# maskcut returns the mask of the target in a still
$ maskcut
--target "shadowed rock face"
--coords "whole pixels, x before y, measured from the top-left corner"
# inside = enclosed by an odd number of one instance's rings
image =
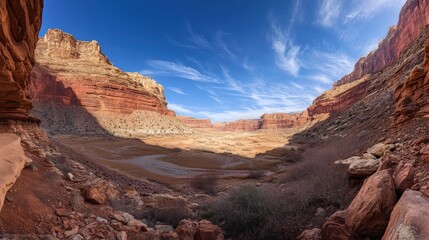
[[[429,118],[429,78],[428,74],[429,68],[429,42],[427,40],[425,50],[425,58],[422,64],[415,67],[413,69],[409,75],[404,81],[403,83],[398,85],[395,91],[396,102],[395,111],[395,117],[396,123],[401,123],[414,117],[424,117]]]
[[[30,93],[35,102],[42,103],[54,102],[65,106],[81,106],[90,111],[96,111],[117,112],[129,114],[136,110],[143,110],[156,112],[165,115],[175,116],[175,112],[168,110],[164,94],[164,88],[149,77],[143,76],[137,73],[127,73],[112,65],[102,52],[98,42],[94,41],[89,42],[76,40],[73,36],[56,29],[50,29],[43,38],[39,39],[36,50],[36,57],[37,65],[32,76],[32,85]],[[70,101],[70,91],[74,92],[78,101]],[[64,91],[56,87],[58,81],[62,84]],[[46,81],[46,76],[53,78],[57,81]]]
[[[32,105],[26,93],[26,89],[28,85],[28,79],[34,63],[34,51],[38,38],[38,33],[41,26],[42,17],[43,0],[30,0],[26,1],[8,0],[0,1],[0,20],[1,18],[0,30],[0,118],[7,119],[27,119]]]

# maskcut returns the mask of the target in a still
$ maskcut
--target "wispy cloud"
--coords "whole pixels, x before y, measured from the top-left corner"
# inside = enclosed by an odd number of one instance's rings
[[[142,74],[149,75],[164,75],[183,78],[184,79],[201,82],[213,82],[211,83],[219,82],[215,78],[205,73],[202,73],[196,69],[186,66],[182,64],[168,61],[158,60],[151,60],[147,62],[152,69],[148,70],[141,71]]]
[[[402,6],[405,2],[405,0],[360,0],[358,1],[354,1],[353,8],[352,6],[351,10],[346,13],[345,18],[345,23],[347,23],[355,20],[362,19],[367,20],[373,17],[377,14],[382,10],[387,9],[393,7],[398,7]]]
[[[216,44],[227,56],[233,60],[236,60],[237,57],[236,56],[231,50],[227,43],[225,42],[224,37],[229,34],[222,31],[217,31],[216,34]]]
[[[318,12],[318,23],[325,27],[329,27],[333,26],[337,19],[339,18],[342,5],[341,6],[341,1],[337,0],[323,0],[323,1]]]
[[[190,109],[182,105],[173,103],[169,103],[168,105],[168,109],[169,108],[175,111],[176,112],[186,114],[192,114],[195,112]]]
[[[179,88],[173,87],[169,87],[170,90],[178,94],[185,95],[187,94],[185,93]]]
[[[272,48],[275,54],[275,62],[278,67],[293,76],[297,76],[301,67],[301,64],[298,58],[300,50],[300,47],[293,44],[292,40],[288,37],[284,35],[280,27],[273,21],[271,25],[272,34],[270,38]]]
[[[189,35],[188,40],[197,48],[207,49],[211,49],[212,47],[211,43],[202,35],[195,32],[193,30],[189,24],[188,23],[187,28]]]
[[[339,52],[326,52],[318,50],[313,50],[309,55],[308,59],[304,63],[304,67],[309,70],[313,72],[313,73],[309,78],[320,83],[326,84],[330,84],[335,81],[342,77],[346,74],[353,70],[354,64],[354,60],[346,54]]]

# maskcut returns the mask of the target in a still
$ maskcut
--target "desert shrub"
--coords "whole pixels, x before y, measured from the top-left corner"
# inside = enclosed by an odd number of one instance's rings
[[[175,228],[178,226],[179,222],[183,219],[187,219],[191,217],[191,213],[189,209],[183,206],[177,206],[173,208],[159,209],[151,209],[143,214],[144,217],[153,228],[155,224],[158,221],[171,225]]]
[[[204,192],[208,194],[215,194],[216,192],[216,188],[217,182],[219,178],[217,174],[211,173],[207,174],[203,174],[197,175],[190,179],[190,185],[194,188]]]
[[[282,196],[276,191],[262,190],[253,186],[245,185],[230,193],[228,197],[217,201],[208,206],[206,210],[202,215],[204,218],[208,218],[215,223],[221,226],[226,232],[227,237],[235,239],[283,239],[282,233],[283,221],[286,215],[286,204],[282,200]]]

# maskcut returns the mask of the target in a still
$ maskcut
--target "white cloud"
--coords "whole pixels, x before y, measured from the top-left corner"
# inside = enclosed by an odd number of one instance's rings
[[[332,84],[333,82],[333,80],[329,77],[324,74],[320,74],[318,73],[310,77],[314,80],[324,84]]]
[[[192,114],[195,112],[193,111],[188,108],[184,106],[179,104],[169,103],[168,106],[168,108],[174,110],[176,112],[186,114]]]
[[[280,27],[273,23],[272,24],[272,29],[271,44],[275,54],[275,62],[278,67],[283,70],[287,72],[291,75],[296,77],[298,74],[301,67],[301,64],[298,58],[300,51],[300,47],[293,44],[292,40],[284,36]]]
[[[333,26],[336,21],[339,17],[341,12],[341,1],[337,0],[323,0],[323,1],[320,8],[318,12],[318,23],[325,27],[329,27]]]
[[[352,8],[346,13],[345,18],[345,23],[347,23],[355,20],[362,19],[367,20],[372,18],[381,11],[385,9],[388,9],[394,7],[400,7],[404,5],[405,1],[406,0],[358,0],[360,1],[355,1],[353,2],[354,4]]]
[[[304,66],[308,69],[315,71],[315,73],[308,78],[325,84],[329,84],[337,80],[353,70],[354,64],[354,60],[347,55],[343,53],[339,52],[327,52],[315,50],[310,53],[309,58],[305,62]]]
[[[202,35],[194,32],[189,24],[187,26],[187,31],[188,29],[189,36],[188,40],[197,48],[207,49],[211,49],[212,47],[212,46],[208,40]]]
[[[235,61],[236,59],[236,55],[231,51],[229,46],[228,46],[224,40],[224,36],[225,36],[228,34],[222,31],[217,31],[216,36],[216,45],[231,59]]]
[[[174,87],[170,87],[169,89],[174,92],[178,94],[185,95],[187,94],[185,93],[179,88]]]
[[[166,75],[175,77],[179,77],[185,79],[202,82],[209,82],[213,83],[218,82],[215,78],[207,74],[201,72],[191,67],[186,66],[180,63],[176,63],[168,61],[158,60],[151,60],[147,63],[154,69],[150,70],[145,70],[140,72],[143,74],[150,75]]]

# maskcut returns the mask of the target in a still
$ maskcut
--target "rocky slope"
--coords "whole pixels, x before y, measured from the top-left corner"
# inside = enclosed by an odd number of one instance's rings
[[[382,70],[395,64],[404,52],[420,35],[425,27],[429,22],[429,17],[427,13],[429,10],[429,0],[415,0],[413,1],[407,1],[401,10],[397,26],[391,27],[385,39],[379,43],[378,49],[368,54],[368,56],[360,59],[356,64],[354,70],[349,74],[345,76],[334,85],[333,89],[329,90],[317,98],[308,109],[310,116],[314,116],[318,114],[323,114],[336,112],[340,111],[357,102],[365,96],[369,94],[368,89],[372,82]]]
[[[0,17],[1,21],[0,28],[0,54],[2,57],[0,61],[0,118],[4,118],[8,119],[15,118],[28,118],[31,107],[31,103],[26,91],[29,76],[34,63],[34,49],[36,45],[38,32],[41,26],[41,13],[43,6],[43,0],[35,1],[1,1],[0,6]]]
[[[76,40],[73,36],[56,29],[49,29],[45,36],[39,39],[36,50],[36,65],[31,75],[31,83],[29,91],[35,107],[33,114],[42,120],[42,126],[54,132],[80,133],[109,133],[122,136],[132,136],[140,134],[191,132],[188,128],[184,126],[174,117],[175,113],[167,108],[163,87],[152,79],[137,73],[127,73],[112,65],[105,55],[101,51],[99,44],[95,41],[88,42]]]
[[[427,11],[428,1],[408,0],[402,10],[396,33],[392,35],[391,39],[402,38],[393,36],[403,36],[403,42],[393,42],[391,46],[380,44],[378,52],[382,51],[395,53],[402,47],[399,55],[387,65],[378,65],[376,61],[371,69],[379,69],[355,81],[338,85],[317,99],[309,109],[310,115],[325,112],[333,113],[329,119],[298,135],[300,142],[338,138],[344,143],[344,148],[354,148],[372,143],[373,147],[367,149],[364,154],[339,161],[348,165],[347,171],[352,179],[366,179],[358,193],[348,208],[337,212],[326,220],[317,239],[363,239],[367,238],[400,239],[425,239],[429,230],[425,213],[429,202],[428,182],[429,170],[427,164],[429,153],[428,89],[429,51],[429,26],[424,26],[429,15]],[[347,146],[348,141],[352,141],[355,146]]]

